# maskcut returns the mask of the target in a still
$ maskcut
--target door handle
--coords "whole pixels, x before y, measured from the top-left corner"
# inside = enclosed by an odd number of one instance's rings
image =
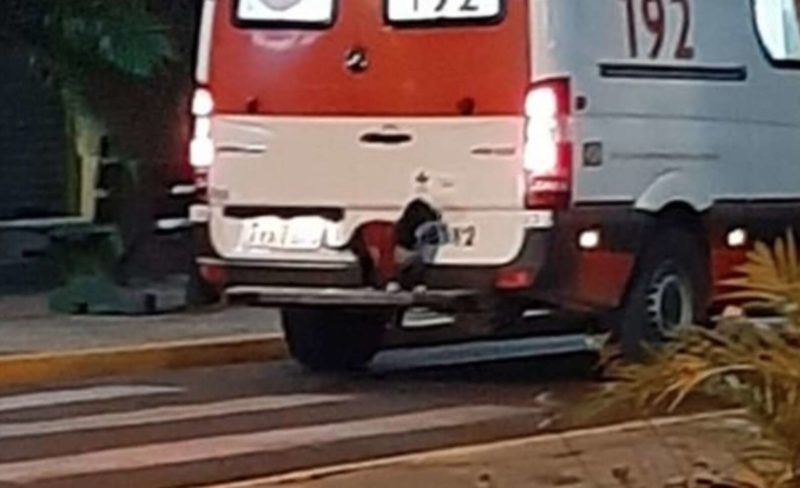
[[[218,146],[216,150],[220,153],[256,154],[261,154],[267,152],[267,146],[263,144],[241,144],[235,143],[233,144],[227,144]]]
[[[362,144],[373,145],[401,145],[410,143],[414,139],[411,134],[399,132],[369,132],[360,136],[360,141]]]

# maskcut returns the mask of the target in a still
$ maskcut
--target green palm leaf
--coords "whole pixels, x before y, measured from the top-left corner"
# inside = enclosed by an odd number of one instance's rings
[[[105,2],[93,0],[58,0],[54,10],[53,33],[55,41],[66,47],[90,65],[105,63],[123,73],[141,77],[153,76],[165,62],[174,57],[166,27],[149,13],[144,2],[132,0],[117,0],[113,2]]]

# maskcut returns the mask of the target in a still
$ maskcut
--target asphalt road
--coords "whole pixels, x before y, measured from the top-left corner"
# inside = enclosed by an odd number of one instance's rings
[[[542,350],[539,342],[521,341],[510,343],[385,353],[371,371],[349,376],[323,376],[307,373],[289,361],[197,370],[0,392],[0,486],[143,487],[200,486],[340,463],[521,436],[545,430],[560,415],[574,406],[586,392],[596,387],[590,372],[595,357],[589,352],[562,353],[570,348],[568,343],[548,343],[545,348],[562,354],[546,357],[531,357]]]

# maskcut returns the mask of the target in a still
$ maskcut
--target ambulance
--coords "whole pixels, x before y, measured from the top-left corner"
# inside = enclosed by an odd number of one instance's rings
[[[667,339],[679,325],[706,320],[718,280],[729,274],[755,240],[778,237],[800,220],[800,33],[795,0],[205,0],[198,52],[191,161],[201,201],[192,207],[200,274],[231,302],[280,308],[289,350],[299,362],[317,371],[362,368],[380,349],[405,345],[576,331],[610,331],[630,358]]]

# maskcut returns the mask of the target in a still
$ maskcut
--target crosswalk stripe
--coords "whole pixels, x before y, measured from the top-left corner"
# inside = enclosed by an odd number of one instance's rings
[[[312,445],[317,446],[334,442],[433,430],[511,417],[531,412],[526,408],[484,405],[440,408],[419,412],[309,426],[272,430],[243,434],[229,435],[104,450],[92,452],[0,464],[0,481],[12,483],[27,483],[74,476],[87,475],[126,470],[142,469],[225,458],[242,455],[266,453]]]
[[[182,388],[172,386],[150,385],[106,385],[75,389],[49,391],[0,397],[0,412],[4,412],[34,408],[60,406],[91,401],[101,401],[144,396],[161,395],[182,392]]]
[[[356,397],[348,395],[291,394],[289,395],[243,398],[204,404],[178,405],[166,406],[131,412],[113,413],[35,422],[19,423],[0,423],[0,440],[28,436],[70,433],[91,430],[150,425],[228,415],[252,413],[348,401]]]

